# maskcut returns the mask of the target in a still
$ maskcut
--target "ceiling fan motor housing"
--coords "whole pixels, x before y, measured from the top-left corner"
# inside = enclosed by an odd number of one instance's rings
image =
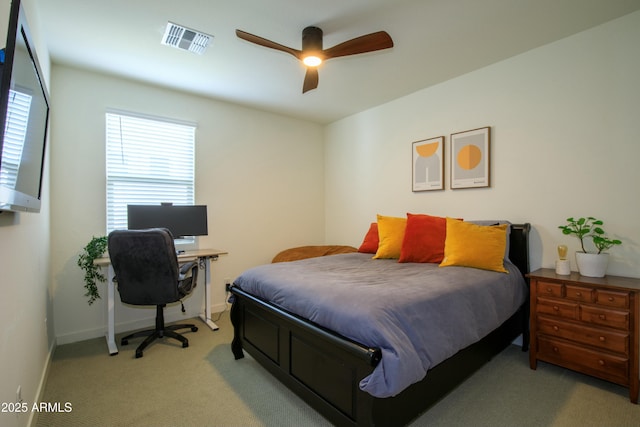
[[[317,27],[311,26],[305,28],[302,33],[302,51],[306,53],[314,53],[317,55],[321,55],[323,48],[323,31]]]

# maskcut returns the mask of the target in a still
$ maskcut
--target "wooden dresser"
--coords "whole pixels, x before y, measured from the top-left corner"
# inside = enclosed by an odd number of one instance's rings
[[[639,359],[640,279],[614,276],[599,278],[586,277],[574,272],[567,276],[557,275],[553,269],[540,269],[529,274],[530,282],[530,368],[536,369],[538,359],[619,384],[629,388],[631,402],[638,403],[639,381]]]

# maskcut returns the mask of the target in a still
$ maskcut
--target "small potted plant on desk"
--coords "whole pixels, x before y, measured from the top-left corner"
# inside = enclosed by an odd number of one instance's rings
[[[575,235],[580,241],[582,251],[576,251],[576,261],[578,266],[578,270],[581,275],[591,277],[604,277],[608,265],[609,255],[605,251],[616,245],[622,245],[621,241],[617,239],[609,239],[602,227],[604,222],[593,217],[575,219],[572,217],[567,219],[567,224],[559,227],[565,235]],[[590,238],[598,252],[588,252],[585,248],[585,240]]]

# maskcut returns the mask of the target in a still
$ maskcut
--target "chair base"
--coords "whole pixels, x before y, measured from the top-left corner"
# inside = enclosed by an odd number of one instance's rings
[[[156,315],[156,325],[155,329],[152,329],[136,332],[126,336],[121,339],[121,345],[128,345],[128,341],[133,338],[145,336],[145,340],[137,347],[135,357],[139,358],[143,357],[143,352],[153,341],[166,337],[174,338],[182,343],[182,347],[185,348],[189,346],[188,338],[174,331],[181,329],[191,329],[192,332],[196,332],[199,329],[193,324],[178,324],[165,326],[163,312],[165,305],[158,305]]]

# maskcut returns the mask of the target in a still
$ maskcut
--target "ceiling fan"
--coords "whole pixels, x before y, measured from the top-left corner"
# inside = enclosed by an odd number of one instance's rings
[[[237,37],[256,44],[288,53],[292,55],[303,62],[307,68],[303,86],[303,94],[318,87],[318,67],[322,62],[333,58],[375,51],[393,47],[393,41],[387,32],[381,31],[361,36],[344,42],[327,49],[323,49],[323,32],[319,27],[309,26],[302,31],[302,50],[291,48],[241,30],[236,30]]]

